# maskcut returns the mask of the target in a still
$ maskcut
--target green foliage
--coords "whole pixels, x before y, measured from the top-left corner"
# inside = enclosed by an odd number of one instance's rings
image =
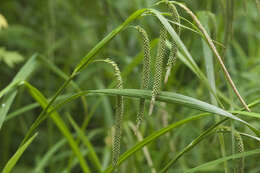
[[[33,141],[37,135],[37,133],[35,134],[24,144],[20,147],[18,149],[15,154],[11,157],[2,171],[2,173],[10,173],[15,165],[16,165],[16,163],[22,155],[23,153],[29,146]]]
[[[79,0],[73,1],[58,1],[54,0],[40,1],[29,0],[25,2],[2,0],[0,6],[0,170],[4,172],[34,172],[38,173],[49,172],[99,172],[110,173],[117,171],[121,173],[136,172],[226,172],[259,172],[259,154],[260,126],[258,122],[260,115],[259,65],[259,1],[217,1],[158,1],[142,0],[122,1],[118,0],[90,1]],[[150,108],[145,107],[150,101]],[[137,32],[127,28],[135,28]],[[137,126],[132,125],[137,121]],[[107,57],[114,59],[103,59]]]
[[[0,46],[0,61],[2,61],[6,63],[9,67],[14,67],[14,64],[19,63],[25,59],[18,53],[14,51],[10,51],[4,50],[6,49],[2,47],[2,49]]]

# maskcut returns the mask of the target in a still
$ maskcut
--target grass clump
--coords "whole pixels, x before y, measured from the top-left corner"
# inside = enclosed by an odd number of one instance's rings
[[[43,2],[29,0],[24,5],[18,2],[0,1],[0,70],[1,74],[0,97],[0,171],[5,172],[58,172],[111,173],[117,171],[121,173],[136,172],[202,172],[232,172],[239,173],[260,171],[258,164],[259,156],[260,126],[257,120],[260,118],[260,94],[258,77],[259,73],[259,48],[257,13],[258,15],[257,1],[205,1],[180,2],[163,0],[154,3],[148,0],[140,0],[98,3],[94,1],[87,4],[81,0],[76,2],[47,0]],[[144,118],[146,101],[151,102],[147,111],[150,116]],[[129,25],[138,32],[126,31]],[[139,36],[142,41],[141,45],[137,44]],[[101,57],[113,57],[113,60],[105,59]],[[156,103],[159,111],[153,111]],[[26,63],[21,68],[21,59]],[[175,75],[168,76],[174,71]]]

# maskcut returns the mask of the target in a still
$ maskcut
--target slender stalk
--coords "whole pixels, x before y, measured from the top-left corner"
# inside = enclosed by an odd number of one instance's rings
[[[24,144],[27,141],[31,135],[33,133],[40,123],[46,119],[48,114],[46,113],[48,112],[50,107],[56,99],[65,89],[70,82],[74,77],[74,75],[71,75],[70,78],[68,78],[58,90],[50,101],[47,105],[45,109],[43,109],[43,110],[33,124],[28,131],[20,146]]]
[[[151,168],[151,172],[154,173],[156,173],[156,169],[154,167],[152,159],[148,149],[147,146],[144,146],[143,149],[144,155],[150,168]],[[139,142],[143,140],[142,134],[140,132],[137,128],[133,123],[129,122],[129,125],[136,135]]]
[[[201,31],[205,37],[211,49],[216,56],[218,61],[220,64],[225,76],[232,88],[235,93],[242,104],[246,109],[246,110],[250,112],[250,110],[247,105],[245,101],[243,99],[239,93],[239,92],[236,87],[228,71],[226,68],[224,63],[215,46],[207,32],[198,19],[189,8],[188,8],[184,5],[180,3],[174,1],[171,3],[174,3],[178,5],[186,11],[193,19],[198,26],[198,27]]]
[[[260,5],[259,0],[255,0],[258,11],[258,12],[260,16]]]
[[[176,163],[178,159],[182,157],[183,155],[184,154],[189,151],[197,145],[195,144],[197,144],[214,132],[216,128],[217,127],[224,122],[228,120],[228,118],[226,118],[217,123],[212,126],[202,133],[188,145],[172,160],[169,162],[167,164],[160,172],[161,173],[166,173],[170,167]]]

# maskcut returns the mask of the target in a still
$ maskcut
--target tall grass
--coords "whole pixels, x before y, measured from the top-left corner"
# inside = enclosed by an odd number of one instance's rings
[[[33,44],[43,38],[34,33],[33,29],[19,26],[5,25],[5,29],[0,28],[0,43],[4,43],[6,47],[16,48],[25,54],[37,51],[20,69],[12,80],[3,79],[5,84],[0,91],[0,164],[0,169],[5,173],[12,172],[102,172],[106,173],[115,172],[181,172],[258,172],[260,169],[258,165],[260,135],[259,124],[256,120],[260,119],[259,106],[260,102],[257,77],[259,73],[258,60],[260,53],[257,48],[259,41],[254,25],[258,2],[245,2],[248,9],[246,17],[250,27],[240,31],[240,23],[245,17],[243,12],[239,13],[243,7],[242,2],[228,1],[219,4],[214,1],[192,2],[183,3],[167,0],[156,2],[133,0],[132,4],[122,1],[113,3],[108,1],[99,6],[92,2],[88,4],[109,15],[107,26],[101,28],[98,17],[91,23],[85,21],[85,10],[80,4],[84,2],[80,0],[74,3],[53,1],[41,2],[49,7],[43,10],[49,17],[45,26],[44,51]],[[21,47],[8,40],[5,35],[11,35],[16,33],[18,39],[28,35],[34,36]],[[71,14],[69,24],[59,15],[66,15],[54,10],[60,8]],[[167,123],[162,122],[161,110],[166,111]],[[83,55],[89,45],[93,46],[82,59],[76,58]],[[125,10],[130,4],[134,7],[132,14]],[[11,7],[2,12],[7,19]],[[133,24],[137,32],[125,29]],[[246,38],[247,48],[240,42]],[[40,18],[36,16],[32,21],[39,22]],[[10,7],[10,3],[3,3],[3,7]],[[141,35],[142,45],[138,44],[138,39]],[[35,8],[42,8],[39,4],[34,3]],[[146,108],[146,101],[150,101],[150,107]],[[108,56],[116,58],[110,59],[101,59]],[[86,41],[81,34],[89,36]],[[16,17],[9,17],[11,23]],[[95,38],[99,33],[103,38]],[[132,122],[137,121],[136,127]],[[224,11],[224,18],[220,15]],[[66,33],[64,38],[59,37]],[[107,35],[103,37],[104,30]],[[70,48],[66,47],[69,42]]]

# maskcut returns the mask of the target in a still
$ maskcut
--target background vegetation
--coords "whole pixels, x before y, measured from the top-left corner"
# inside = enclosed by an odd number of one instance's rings
[[[167,84],[162,84],[162,92],[157,96],[152,116],[148,115],[151,91],[139,90],[142,82],[143,46],[141,36],[132,26],[140,25],[146,30],[150,40],[152,60],[151,65],[151,80],[149,80],[149,90],[153,90],[153,82],[156,71],[155,59],[158,45],[159,32],[162,26],[154,14],[148,13],[135,19],[108,43],[103,45],[98,43],[114,29],[122,24],[136,10],[144,8],[152,8],[160,11],[164,19],[168,18],[171,23],[169,11],[164,3],[155,5],[159,1],[145,0],[101,0],[97,1],[83,0],[66,1],[58,0],[47,0],[43,1],[23,0],[18,1],[0,0],[0,104],[0,170],[4,172],[32,173],[77,172],[110,172],[117,167],[118,172],[201,172],[246,172],[255,173],[260,172],[259,138],[260,98],[260,31],[260,6],[258,0],[221,0],[217,1],[211,0],[180,0],[196,15],[211,37],[240,94],[251,109],[250,113],[246,111],[227,81],[213,51],[211,51],[203,34],[194,20],[184,9],[177,5],[181,24],[173,23],[173,28],[181,26],[180,40],[184,45],[177,42],[179,49],[177,60],[172,69]],[[124,112],[122,124],[121,154],[128,152],[112,165],[112,142],[113,134],[117,134],[118,128],[112,128],[120,100],[124,95]],[[139,111],[139,98],[147,99],[143,120],[138,130],[136,128],[136,117]],[[121,72],[123,90],[101,90],[115,87],[120,75],[115,78],[114,67],[116,62]],[[74,74],[73,79],[53,103],[48,104],[65,82],[71,79],[70,74]],[[171,43],[175,39],[168,36],[166,57],[168,57]],[[80,92],[82,97],[64,104],[74,94]],[[91,62],[94,57],[99,60],[110,58],[109,63]],[[186,48],[194,62],[188,59],[183,48]],[[93,58],[91,54],[97,45],[103,47],[95,52]],[[241,118],[237,121],[223,118],[234,116]],[[163,76],[167,73],[164,60]],[[88,66],[81,66],[80,62],[86,62]],[[58,112],[49,110],[59,107]],[[241,119],[245,120],[248,124],[241,122]],[[92,94],[86,95],[90,89]],[[218,97],[218,102],[212,93]],[[81,72],[76,70],[82,67]],[[173,93],[183,94],[180,96]]]

